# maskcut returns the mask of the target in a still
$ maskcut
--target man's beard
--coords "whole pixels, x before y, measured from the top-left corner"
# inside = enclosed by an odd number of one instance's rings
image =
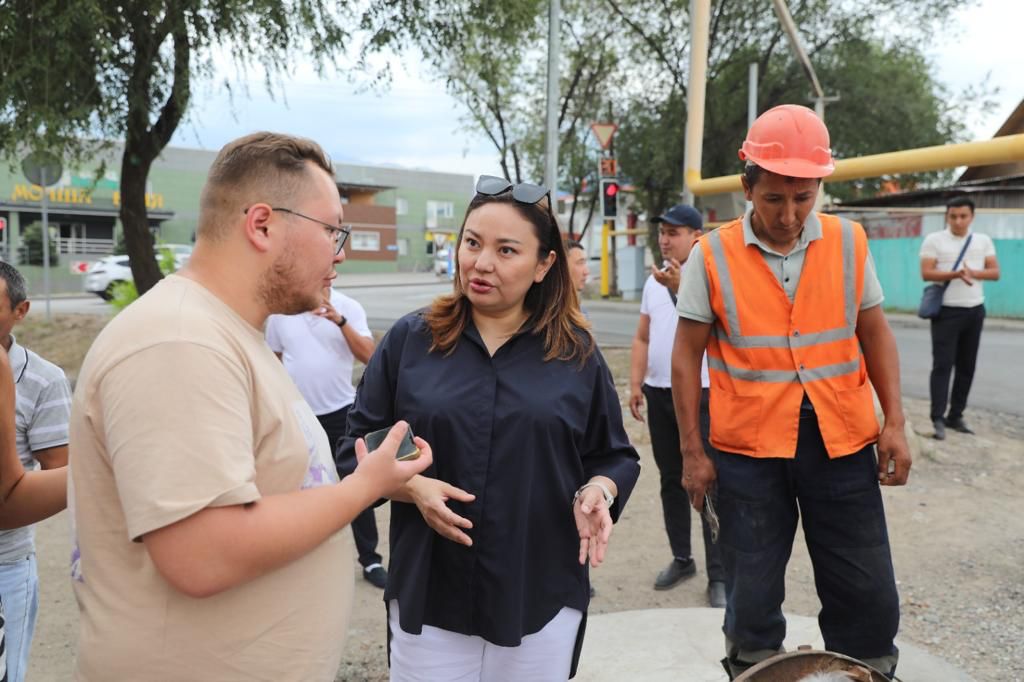
[[[285,250],[262,275],[257,286],[260,299],[270,314],[294,315],[313,310],[321,303],[318,295],[307,293],[296,289],[294,282],[302,280],[302,273],[298,272],[297,261],[289,245]]]

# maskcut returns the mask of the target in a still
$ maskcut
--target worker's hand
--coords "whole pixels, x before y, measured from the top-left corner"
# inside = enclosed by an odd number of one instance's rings
[[[909,446],[903,426],[887,425],[882,430],[877,443],[878,465],[878,477],[881,485],[898,486],[906,484],[912,464],[912,459]]]
[[[396,458],[401,443],[409,427],[405,421],[399,421],[392,428],[380,446],[372,452],[368,452],[365,442],[362,438],[357,439],[355,449],[358,465],[352,476],[356,476],[375,493],[374,497],[388,497],[412,478],[430,466],[432,462],[432,451],[428,443],[420,437],[414,437],[414,442],[421,452],[416,459],[400,461]]]
[[[674,294],[678,293],[680,282],[680,262],[675,259],[667,259],[664,271],[652,265],[652,274],[657,282],[667,288]]]
[[[974,278],[974,274],[965,264],[957,273],[958,277],[969,286],[973,286],[975,280]]]
[[[642,413],[642,409],[644,404],[644,398],[642,388],[638,387],[632,387],[630,391],[629,405],[632,416],[637,420],[644,423],[644,418]]]
[[[580,539],[579,554],[579,564],[585,564],[589,557],[590,565],[596,568],[603,562],[613,526],[611,517],[602,491],[596,485],[584,489],[573,504],[573,513]]]
[[[407,486],[413,500],[427,524],[440,535],[454,542],[471,547],[474,541],[463,531],[473,529],[473,522],[453,512],[447,505],[448,500],[453,499],[467,504],[475,499],[474,495],[440,480],[421,476]]]
[[[705,494],[712,486],[718,477],[714,464],[704,451],[703,446],[701,445],[684,449],[682,486],[686,490],[692,506],[699,512],[703,511]]]

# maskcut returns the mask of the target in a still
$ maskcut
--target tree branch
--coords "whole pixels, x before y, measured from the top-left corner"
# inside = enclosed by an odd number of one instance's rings
[[[648,47],[655,54],[671,75],[675,83],[685,92],[686,90],[686,84],[679,69],[668,58],[658,41],[654,37],[647,35],[637,22],[634,21],[626,15],[615,0],[605,0],[611,8]]]

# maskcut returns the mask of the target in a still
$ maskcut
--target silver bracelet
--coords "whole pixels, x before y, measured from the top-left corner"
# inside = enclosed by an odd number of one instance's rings
[[[573,506],[584,490],[588,487],[596,487],[600,489],[606,503],[606,507],[610,510],[614,502],[615,498],[611,493],[608,487],[599,482],[588,482],[581,486],[575,493],[573,499]]]

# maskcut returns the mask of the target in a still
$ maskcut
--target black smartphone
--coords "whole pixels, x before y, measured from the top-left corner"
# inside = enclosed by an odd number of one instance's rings
[[[401,461],[418,459],[420,451],[416,446],[413,440],[413,434],[410,426],[406,432],[396,456],[397,460]],[[367,450],[371,452],[378,449],[392,428],[388,427],[368,434],[364,438],[367,448]]]

